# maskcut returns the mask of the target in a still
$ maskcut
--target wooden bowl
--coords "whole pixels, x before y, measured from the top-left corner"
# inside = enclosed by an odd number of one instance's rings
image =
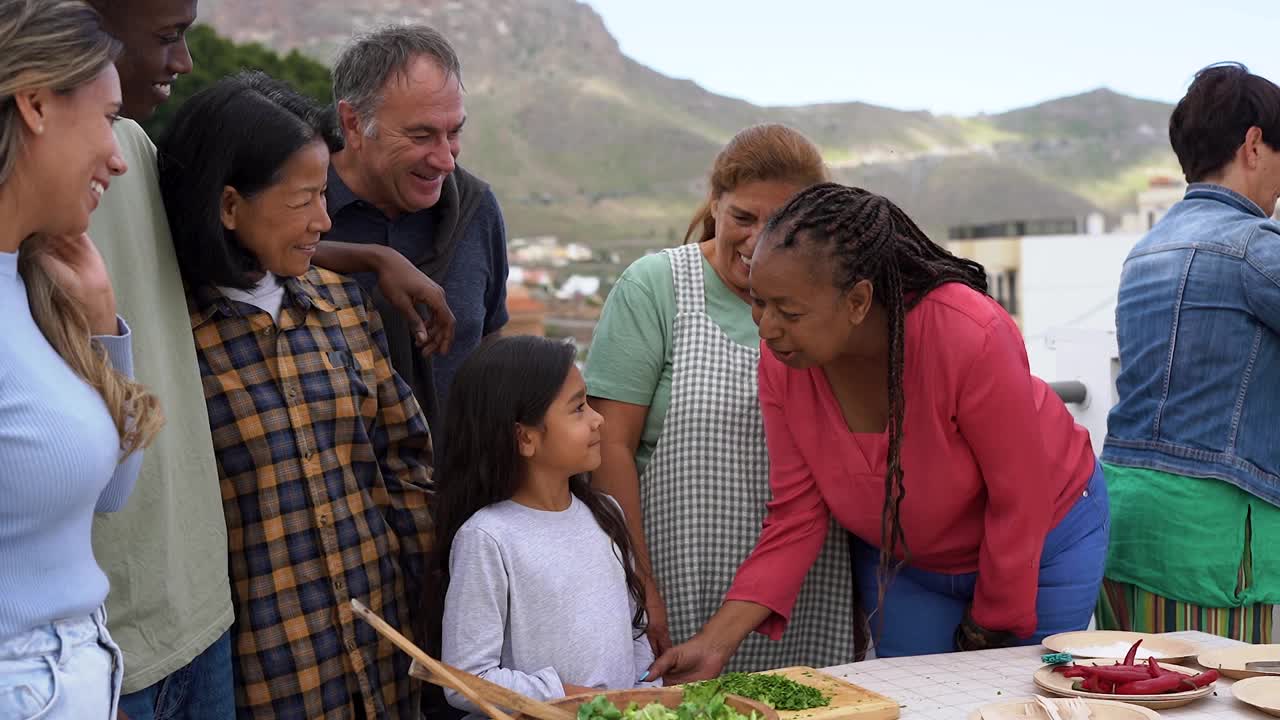
[[[1280,717],[1280,677],[1267,676],[1244,679],[1233,684],[1231,688],[1233,695],[1237,700],[1254,707],[1272,716]]]
[[[1093,630],[1061,633],[1047,637],[1042,641],[1042,646],[1055,653],[1070,653],[1076,658],[1093,658],[1097,656],[1072,651],[1086,648],[1121,643],[1129,645],[1141,639],[1143,650],[1154,653],[1158,662],[1165,663],[1179,663],[1194,657],[1199,653],[1199,648],[1194,644],[1174,638],[1159,635],[1133,632]],[[1114,659],[1122,659],[1125,653],[1120,653]]]
[[[1089,708],[1091,720],[1159,720],[1160,715],[1154,711],[1147,708],[1122,702],[1105,700],[1081,699]],[[974,710],[969,716],[969,720],[985,720],[989,718],[1044,718],[1044,712],[1035,700],[1015,700],[988,704]],[[1060,700],[1049,700],[1058,706],[1063,717],[1069,717]]]
[[[609,691],[587,694],[570,696],[549,702],[552,706],[561,707],[575,714],[580,705],[590,701],[599,695],[603,695],[621,710],[625,710],[633,702],[642,707],[655,702],[673,709],[679,706],[683,701],[683,689],[678,687],[671,688],[645,688]],[[763,720],[780,720],[777,711],[761,702],[729,694],[726,698],[727,704],[741,714],[749,717],[753,711]],[[529,716],[522,714],[514,716],[516,720],[534,720]]]
[[[1280,660],[1280,645],[1275,644],[1267,645],[1241,645],[1218,649],[1200,654],[1196,662],[1207,668],[1216,669],[1223,675],[1229,678],[1241,680],[1250,678],[1274,675],[1274,673],[1262,672],[1249,670],[1246,666],[1247,662]]]

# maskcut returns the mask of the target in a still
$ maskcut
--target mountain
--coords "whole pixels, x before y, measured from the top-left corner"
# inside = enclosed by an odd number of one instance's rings
[[[755,122],[778,121],[796,127],[818,143],[840,181],[860,184],[892,197],[938,238],[950,224],[1079,215],[1098,209],[1113,215],[1127,208],[1150,174],[1178,172],[1165,132],[1171,107],[1102,89],[1002,114],[962,118],[896,110],[858,102],[792,107],[763,107],[711,93],[691,81],[667,77],[625,56],[595,10],[575,0],[366,0],[357,5],[337,0],[201,0],[201,18],[236,41],[256,41],[280,51],[296,49],[327,63],[352,32],[390,22],[425,21],[446,33],[462,58],[469,119],[460,162],[492,183],[502,203],[513,236],[549,234],[590,243],[663,244],[682,236],[689,216],[705,187],[705,175],[716,152],[738,129]],[[848,95],[857,95],[856,75],[851,76]]]

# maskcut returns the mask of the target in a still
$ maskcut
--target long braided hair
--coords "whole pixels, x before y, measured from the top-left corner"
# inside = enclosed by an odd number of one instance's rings
[[[800,192],[771,218],[762,235],[775,240],[779,248],[793,248],[804,242],[827,250],[836,288],[846,293],[862,280],[871,281],[873,296],[886,310],[889,335],[888,365],[889,427],[889,447],[881,530],[878,609],[883,607],[885,589],[901,565],[909,561],[910,554],[899,514],[905,491],[900,456],[905,408],[903,390],[905,315],[931,291],[944,283],[959,282],[987,295],[988,287],[986,272],[980,263],[953,255],[930,239],[903,210],[887,199],[863,189],[826,182]],[[902,564],[893,560],[899,547],[903,554]]]

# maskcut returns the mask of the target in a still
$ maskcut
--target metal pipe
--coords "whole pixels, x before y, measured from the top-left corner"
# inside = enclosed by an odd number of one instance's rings
[[[1064,403],[1071,404],[1084,404],[1088,397],[1087,387],[1082,382],[1074,381],[1061,381],[1049,383],[1050,388],[1061,398]]]

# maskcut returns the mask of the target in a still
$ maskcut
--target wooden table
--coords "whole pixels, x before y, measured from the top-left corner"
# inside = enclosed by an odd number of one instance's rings
[[[1040,659],[1045,650],[1039,646],[984,651],[874,660],[822,669],[828,673],[892,698],[901,703],[901,720],[963,720],[974,709],[984,704],[1028,697],[1038,693],[1031,676],[1043,664]],[[1230,691],[1232,680],[1224,678],[1218,681],[1215,694],[1184,707],[1160,711],[1161,717],[1179,720],[1266,720],[1270,716],[1235,700]],[[1203,651],[1240,643],[1195,631],[1172,633],[1168,636],[1195,643]]]

